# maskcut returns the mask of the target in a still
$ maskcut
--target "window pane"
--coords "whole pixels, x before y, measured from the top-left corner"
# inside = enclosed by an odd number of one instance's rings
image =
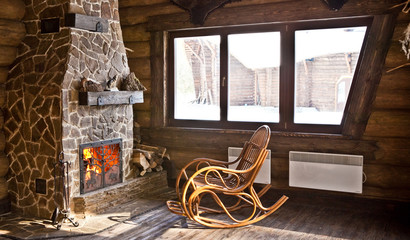
[[[366,27],[352,27],[348,28],[323,29],[319,30],[303,30],[295,32],[295,110],[294,119],[295,123],[320,124],[324,124],[339,125],[341,122],[347,98],[349,94],[351,84],[361,49],[366,30]]]
[[[178,38],[174,39],[175,57],[175,119],[208,120],[220,120],[220,54],[220,36],[205,36],[201,37]]]
[[[267,33],[237,34],[228,36],[229,59],[228,108],[228,121],[234,121],[263,122],[279,122],[279,77],[280,55],[280,32],[265,32]]]

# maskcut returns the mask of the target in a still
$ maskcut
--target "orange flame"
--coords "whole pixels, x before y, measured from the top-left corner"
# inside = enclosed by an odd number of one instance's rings
[[[108,148],[107,150],[110,157],[106,163],[105,170],[105,172],[108,172],[113,166],[118,164],[119,162],[118,152],[118,148],[116,148],[112,149],[112,150]]]
[[[85,179],[86,181],[91,179],[91,173],[94,172],[98,174],[102,173],[101,172],[101,169],[94,165],[95,166],[90,167],[90,165],[87,165],[86,173],[85,175]]]
[[[86,170],[85,179],[86,181],[91,179],[91,176],[92,172],[99,174],[102,172],[101,159],[103,157],[96,153],[98,152],[93,150],[93,148],[87,148],[83,149],[83,160],[88,162],[89,163],[87,166]],[[108,154],[106,155],[110,156],[110,158],[105,160],[107,161],[105,166],[104,171],[107,172],[115,165],[119,164],[118,150],[119,152],[119,146],[111,150],[108,146],[104,146],[104,148],[106,148]],[[90,166],[92,164],[90,164],[93,158],[97,161],[97,167],[96,165]]]
[[[86,181],[91,179],[91,173],[93,172],[99,174],[101,173],[101,168],[100,168],[96,166],[95,165],[90,167],[90,164],[89,165],[88,163],[86,170],[85,179]],[[83,150],[83,157],[85,161],[89,161],[87,162],[90,163],[93,155],[94,151],[91,149],[86,148],[84,149]]]
[[[84,149],[83,150],[83,158],[86,159],[90,159],[92,157],[91,150],[91,149],[86,148]]]

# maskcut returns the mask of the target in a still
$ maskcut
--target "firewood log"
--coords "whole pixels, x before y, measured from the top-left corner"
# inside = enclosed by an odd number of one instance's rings
[[[135,149],[133,150],[134,154],[137,153],[142,153],[145,157],[148,160],[153,158],[151,157],[155,154],[154,152],[140,149]]]
[[[132,159],[133,163],[137,164],[138,167],[142,167],[143,169],[144,170],[145,170],[150,167],[150,164],[145,157],[144,154],[138,152],[136,153],[134,152]]]
[[[135,171],[135,176],[140,176],[141,172],[139,168],[137,168],[133,171]]]
[[[158,155],[162,158],[164,155],[166,151],[166,148],[157,146],[152,146],[141,144],[136,144],[136,148],[139,149],[156,153]]]
[[[155,156],[153,159],[157,164],[158,165],[162,165],[163,161],[164,161],[162,157]]]
[[[154,161],[151,162],[149,167],[152,169],[157,167],[159,165]]]
[[[163,167],[160,165],[155,168],[153,169],[157,172],[159,172],[163,170]]]

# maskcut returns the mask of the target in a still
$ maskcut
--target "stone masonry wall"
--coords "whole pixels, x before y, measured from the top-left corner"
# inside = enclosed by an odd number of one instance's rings
[[[61,150],[61,86],[66,68],[66,54],[70,40],[69,29],[61,29],[58,33],[46,34],[40,34],[40,19],[63,16],[67,9],[62,0],[58,1],[49,0],[36,4],[31,1],[25,1],[26,9],[26,14],[23,21],[26,26],[27,34],[18,50],[18,56],[6,82],[7,98],[7,103],[5,116],[6,152],[10,162],[10,170],[8,175],[9,191],[12,204],[12,210],[26,215],[39,216],[50,216],[55,206],[53,197],[54,193],[53,170],[58,154]],[[36,193],[36,179],[46,179],[46,194]],[[62,199],[60,194],[56,199]]]
[[[132,105],[88,106],[79,106],[78,101],[78,91],[80,87],[80,82],[83,77],[90,78],[102,83],[118,75],[124,77],[130,73],[118,16],[118,1],[98,1],[99,4],[84,1],[82,5],[71,3],[70,8],[75,12],[104,18],[109,20],[109,31],[105,33],[99,33],[76,29],[71,29],[71,42],[68,57],[67,71],[64,77],[62,95],[62,143],[66,161],[72,162],[70,174],[71,197],[80,196],[80,167],[78,157],[79,152],[78,148],[80,144],[112,139],[121,137],[123,141],[122,151],[124,180],[129,179],[135,176],[130,166],[133,142],[133,114]]]
[[[65,160],[70,162],[69,176],[71,181],[70,198],[79,196],[79,178],[78,145],[84,143],[115,138],[123,138],[124,179],[132,178],[133,173],[129,166],[133,137],[132,130],[133,120],[132,105],[91,107],[78,105],[78,92],[81,78],[85,77],[93,79],[102,83],[117,75],[125,76],[129,74],[129,69],[121,32],[118,14],[118,0],[25,0],[26,14],[23,20],[28,33],[19,48],[18,57],[11,70],[6,84],[7,94],[7,104],[5,114],[6,153],[10,162],[10,170],[8,175],[9,189],[13,211],[28,215],[49,218],[57,205],[62,206],[62,191],[54,191],[54,167],[60,152],[64,151]],[[65,13],[79,13],[108,19],[109,29],[107,33],[97,33],[76,29],[70,29],[63,26]],[[41,34],[40,29],[40,19],[60,18],[60,32]],[[46,181],[46,194],[36,192],[36,183],[38,179]]]

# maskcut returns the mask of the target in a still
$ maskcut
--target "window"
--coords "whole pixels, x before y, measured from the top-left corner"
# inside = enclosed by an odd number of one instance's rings
[[[175,83],[174,87],[175,91],[175,119],[206,120],[220,120],[219,81],[220,83],[220,36],[205,36],[201,37],[196,37],[178,38],[174,40],[175,56]]]
[[[350,85],[338,84],[335,92],[335,86],[339,79],[345,75],[349,74],[351,79],[356,66],[366,31],[366,27],[350,27],[346,28],[321,29],[309,30],[299,30],[295,31],[295,96],[294,123],[323,124],[340,125],[343,117],[344,105],[338,104],[342,102],[346,103],[350,88]],[[336,98],[339,102],[335,102]]]
[[[279,77],[280,55],[280,32],[265,32],[263,33],[255,33],[233,34],[228,35],[228,100],[227,117],[228,121],[262,122],[269,123],[279,123]]]
[[[273,130],[334,133],[341,133],[345,115],[345,111],[349,103],[350,88],[354,87],[356,69],[359,68],[363,46],[371,21],[368,17],[355,19],[333,20],[263,25],[185,30],[170,32],[169,73],[169,97],[168,101],[169,125],[175,126],[230,128],[253,128],[261,124],[269,124]]]

